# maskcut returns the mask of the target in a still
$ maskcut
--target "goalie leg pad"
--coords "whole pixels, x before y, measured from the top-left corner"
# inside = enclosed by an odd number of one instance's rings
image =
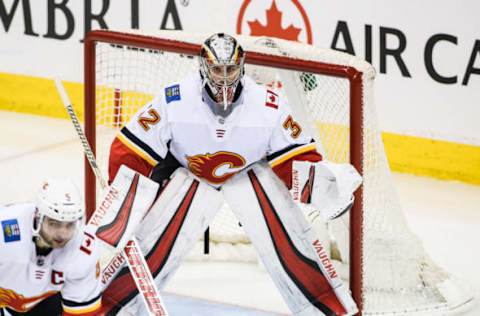
[[[123,165],[119,170],[112,184],[104,193],[98,207],[92,215],[85,230],[96,234],[98,238],[118,251],[122,250],[137,228],[140,222],[154,201],[159,184]]]
[[[211,222],[223,203],[222,195],[219,191],[199,180],[187,170],[180,167],[173,175],[167,186],[162,192],[140,225],[141,229],[137,231],[136,235],[145,258],[159,289],[162,289],[179,266],[182,260],[194,246],[200,236]],[[109,300],[130,310],[135,306],[142,307],[141,301],[132,278],[129,274],[122,271],[110,285],[103,296]]]
[[[262,163],[255,165],[249,170],[236,175],[222,187],[225,199],[241,223],[245,231],[258,252],[265,267],[272,277],[290,309],[294,315],[352,315],[357,312],[356,306],[333,267],[323,255],[321,246],[314,236],[313,230],[301,211],[292,199],[286,187],[280,182],[267,164]]]
[[[99,244],[102,249],[102,269],[105,262],[108,262],[117,255],[121,258],[120,252],[121,252],[138,227],[140,222],[154,201],[158,190],[158,184],[140,174],[125,166],[121,166],[112,184],[103,192],[102,197],[95,211],[90,218],[84,230],[91,236],[95,235],[101,241]],[[111,272],[115,272],[119,270],[110,268],[106,274],[102,274],[102,284],[106,284],[112,275]],[[90,244],[90,240],[85,240],[82,247],[88,247]]]

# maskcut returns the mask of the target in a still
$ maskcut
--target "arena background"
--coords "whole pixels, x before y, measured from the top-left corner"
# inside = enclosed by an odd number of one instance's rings
[[[376,98],[380,124],[390,164],[392,170],[480,184],[480,40],[480,20],[477,15],[480,9],[480,2],[472,0],[452,1],[440,0],[404,1],[382,0],[349,1],[343,0],[155,0],[108,1],[0,0],[0,109],[27,113],[66,118],[66,114],[57,95],[51,78],[58,75],[68,81],[67,88],[77,109],[81,110],[83,103],[83,35],[90,29],[106,28],[116,30],[135,28],[143,30],[174,29],[189,32],[223,32],[284,37],[322,47],[330,47],[357,55],[370,61],[377,71]]]

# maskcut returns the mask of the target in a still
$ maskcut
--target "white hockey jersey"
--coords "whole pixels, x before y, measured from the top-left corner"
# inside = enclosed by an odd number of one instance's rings
[[[290,108],[282,96],[257,84],[246,75],[243,80],[243,90],[240,102],[226,118],[214,115],[202,97],[202,82],[199,74],[195,73],[182,81],[166,87],[155,99],[140,110],[121,131],[115,141],[110,154],[110,175],[112,179],[119,165],[127,162],[122,160],[126,152],[133,152],[153,167],[163,159],[169,152],[185,167],[214,186],[218,187],[235,174],[253,163],[268,157],[272,167],[279,163],[296,155],[315,150],[315,145],[293,116]],[[137,170],[142,170],[130,162],[130,167]]]
[[[83,232],[79,232],[62,248],[52,250],[47,256],[37,256],[35,245],[32,239],[32,229],[35,207],[32,203],[0,206],[0,223],[1,227],[0,248],[0,309],[5,308],[22,313],[29,311],[46,298],[59,292],[61,293],[64,315],[95,315],[101,306],[100,281],[100,267],[98,263],[99,250],[96,246],[95,240],[85,236]]]

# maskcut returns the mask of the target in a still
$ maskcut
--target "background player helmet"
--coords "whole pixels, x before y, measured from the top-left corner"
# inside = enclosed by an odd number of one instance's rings
[[[42,223],[45,216],[61,222],[82,222],[84,215],[84,211],[83,200],[75,184],[70,179],[49,179],[44,181],[37,196],[36,202],[37,214],[37,222],[34,226],[34,235],[38,235]]]
[[[207,38],[201,48],[200,57],[200,71],[204,81],[204,85],[208,85],[215,102],[219,105],[223,105],[225,111],[228,105],[232,103],[236,90],[244,74],[244,59],[245,53],[234,37],[223,33],[218,33]]]

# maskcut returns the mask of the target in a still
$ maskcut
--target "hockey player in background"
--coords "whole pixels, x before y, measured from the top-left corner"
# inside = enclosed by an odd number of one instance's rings
[[[358,311],[348,290],[342,283],[295,200],[310,203],[318,210],[324,219],[336,218],[349,210],[353,202],[353,193],[361,183],[361,178],[350,164],[339,165],[324,161],[317,151],[315,142],[294,116],[284,97],[256,83],[244,73],[244,51],[233,36],[219,33],[208,38],[202,46],[200,56],[200,69],[183,80],[159,89],[159,95],[141,109],[120,131],[111,146],[109,165],[110,182],[114,179],[119,167],[123,164],[163,184],[169,181],[145,219],[141,230],[137,235],[159,288],[163,287],[211,221],[225,199],[239,220],[293,314],[298,315],[352,315]],[[128,314],[141,315],[141,303],[131,276],[124,270],[117,275],[104,294],[105,309],[113,314],[121,310]]]
[[[0,220],[3,237],[0,241],[0,315],[97,315],[101,307],[101,298],[99,276],[98,252],[95,241],[85,242],[83,230],[84,212],[83,202],[78,190],[71,180],[53,179],[43,183],[35,202],[0,206]]]

